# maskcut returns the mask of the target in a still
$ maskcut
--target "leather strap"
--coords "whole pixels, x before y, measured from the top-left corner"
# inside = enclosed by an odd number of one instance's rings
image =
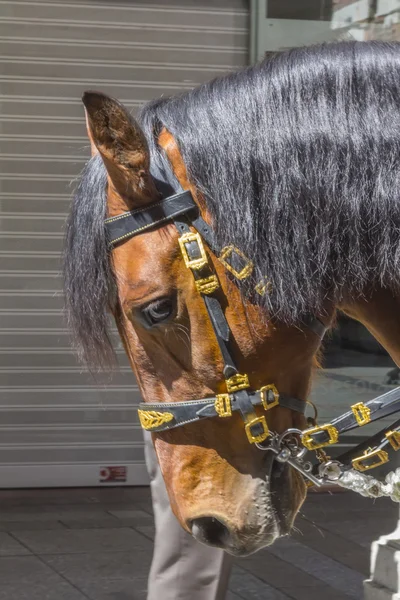
[[[400,441],[400,418],[392,424],[390,428],[386,427],[367,439],[343,453],[333,459],[333,462],[339,465],[342,472],[348,471],[354,468],[359,471],[366,471],[367,476],[371,474],[370,469],[381,468],[373,471],[373,478],[380,482],[385,483],[387,472],[393,469],[389,466],[393,458],[398,463],[395,454],[400,450],[400,442],[391,442],[390,440],[393,433]],[[313,464],[312,474],[318,477],[321,466],[320,462]],[[360,463],[365,465],[367,468],[358,468]],[[352,461],[355,461],[355,467]]]
[[[393,423],[390,428],[386,427],[366,440],[355,446],[348,451],[334,458],[348,468],[351,468],[353,459],[360,456],[370,448],[374,448],[377,446],[381,446],[387,453],[395,452],[385,434],[390,430],[397,430],[400,426],[400,419],[399,419]],[[374,477],[376,476],[374,472]]]
[[[206,306],[224,362],[224,375],[227,379],[238,372],[228,346],[231,338],[231,331],[220,303],[215,294],[201,294]],[[184,219],[174,219],[175,226],[181,234],[190,232],[191,230],[189,225]],[[190,258],[195,260],[198,251],[197,244],[186,244],[186,250]],[[207,272],[196,270],[192,271],[195,281],[201,279],[205,276],[211,273],[208,265],[206,268]]]
[[[364,403],[364,407],[369,411],[369,416],[365,424],[376,421],[395,413],[400,410],[400,386],[388,392]],[[355,413],[356,411],[350,410],[331,421],[330,425],[335,428],[339,434],[346,432],[359,427],[360,425]],[[319,444],[329,441],[329,433],[325,431],[320,431],[315,433],[311,434],[312,439]]]
[[[143,232],[151,228],[156,227],[192,210],[197,212],[198,209],[189,191],[184,191],[169,197],[149,206],[124,213],[120,215],[106,219],[105,224],[108,241],[110,247],[114,247],[115,245]]]
[[[162,414],[170,413],[174,418],[155,427],[149,427],[150,431],[158,432],[172,429],[208,418],[218,417],[220,416],[216,409],[216,402],[219,396],[214,396],[201,399],[172,403],[141,403],[139,406],[140,411]],[[262,405],[262,399],[259,391],[254,392],[246,390],[241,390],[241,392],[246,392],[247,399],[243,402],[243,395],[239,392],[229,394],[230,404],[232,413],[240,411],[243,415],[243,410],[253,413],[254,407]],[[279,396],[279,406],[304,414],[306,407],[306,403],[299,399],[283,394]]]

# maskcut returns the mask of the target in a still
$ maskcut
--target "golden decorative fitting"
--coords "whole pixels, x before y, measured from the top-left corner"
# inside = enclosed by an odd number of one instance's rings
[[[377,449],[373,450],[369,449],[363,455],[352,460],[352,467],[356,470],[362,472],[375,468],[384,464],[389,461],[389,457],[386,451],[381,449]],[[372,460],[372,462],[367,463]],[[367,462],[365,465],[365,460]]]
[[[267,423],[265,417],[261,416],[262,417],[256,417],[247,422],[245,426],[245,430],[250,443],[260,443],[264,441],[269,435],[269,431]],[[263,433],[256,435],[254,435],[251,430],[253,426],[258,424],[261,424],[263,428]]]
[[[212,294],[215,290],[219,288],[219,282],[215,274],[208,277],[201,279],[195,281],[196,286],[198,291],[203,294]]]
[[[226,384],[227,390],[230,393],[238,391],[242,389],[248,388],[250,386],[248,376],[247,374],[242,374],[238,373],[226,380]]]
[[[333,426],[329,424],[324,424],[326,425],[317,426],[310,429],[304,431],[301,439],[302,444],[309,450],[316,450],[326,446],[331,445],[337,443],[339,436],[337,429]],[[313,439],[312,435],[319,433],[320,432],[326,432],[329,436],[329,440],[320,443]]]
[[[216,411],[219,417],[230,417],[232,414],[231,404],[231,400],[229,394],[217,394],[216,399],[214,405]]]
[[[174,419],[174,415],[168,412],[148,411],[138,409],[139,418],[141,425],[145,430],[149,430],[157,428],[164,424],[169,422]]]
[[[237,279],[242,280],[247,278],[252,272],[254,267],[253,262],[248,259],[241,250],[232,245],[230,245],[223,248],[219,257],[220,262],[224,265],[226,269],[234,275]],[[237,271],[227,260],[233,253],[237,254],[241,258],[244,260],[245,264],[241,271]]]
[[[361,426],[365,425],[370,422],[370,415],[371,411],[364,403],[360,402],[351,406],[351,409],[356,419],[359,426]]]
[[[385,436],[394,450],[396,451],[400,450],[400,431],[390,431],[386,432]]]
[[[187,232],[178,238],[178,240],[183,258],[186,266],[187,267],[193,270],[198,270],[205,266],[208,262],[207,255],[203,243],[201,236],[198,232]],[[186,244],[195,242],[197,243],[200,255],[198,258],[191,259],[186,248]]]
[[[263,407],[267,411],[274,407],[279,405],[279,392],[274,384],[269,384],[260,388],[259,390]],[[272,392],[274,398],[272,402],[268,402],[268,391]]]
[[[265,277],[263,277],[257,284],[255,287],[255,291],[261,296],[264,296],[267,292],[269,293],[271,289],[272,285],[270,281]]]

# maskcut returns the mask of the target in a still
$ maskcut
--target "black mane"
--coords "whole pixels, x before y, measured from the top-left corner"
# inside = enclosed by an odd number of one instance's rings
[[[338,302],[344,293],[355,295],[378,284],[398,291],[400,268],[400,44],[377,42],[344,42],[287,51],[255,66],[217,79],[179,96],[154,102],[145,107],[140,118],[150,144],[153,163],[166,161],[155,141],[155,135],[164,125],[177,139],[191,180],[205,196],[220,244],[234,244],[254,261],[259,276],[266,276],[271,283],[271,292],[262,299],[270,313],[288,323],[295,323],[305,315],[319,313],[327,297]],[[67,297],[71,274],[92,250],[77,230],[79,206],[70,220],[70,230],[76,230],[67,248],[68,263],[75,259],[78,263],[67,268]],[[77,310],[102,294],[105,307],[105,282],[87,273],[86,300],[81,296],[72,309]],[[85,311],[85,340],[78,338],[86,353],[91,330],[99,331]],[[89,260],[92,270],[105,272],[105,255],[98,254]],[[100,218],[91,227],[92,235],[103,237],[102,223]],[[89,169],[82,179],[79,203],[83,187],[89,195]],[[97,335],[94,344],[101,344],[101,337]],[[73,251],[74,243],[83,247]],[[91,316],[100,322],[99,314]]]
[[[71,210],[67,224],[64,254],[64,295],[67,320],[79,358],[90,367],[95,366],[105,368],[114,364],[114,354],[109,333],[109,310],[116,310],[116,285],[112,269],[105,232],[104,221],[107,215],[107,173],[100,155],[96,155],[87,164],[82,173],[76,189]]]

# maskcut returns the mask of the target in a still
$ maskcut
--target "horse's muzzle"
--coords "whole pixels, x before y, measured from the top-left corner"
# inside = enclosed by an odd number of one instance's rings
[[[264,531],[262,536],[256,534],[252,535],[247,532],[242,532],[228,526],[222,519],[211,516],[205,516],[193,520],[190,524],[191,533],[196,540],[204,544],[220,548],[233,555],[238,556],[246,556],[255,552],[263,547],[271,544],[279,535],[278,527],[276,523],[272,523],[269,532]]]

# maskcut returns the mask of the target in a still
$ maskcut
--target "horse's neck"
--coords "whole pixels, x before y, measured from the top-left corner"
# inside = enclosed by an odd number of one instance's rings
[[[391,291],[383,289],[378,289],[364,299],[349,299],[343,302],[339,307],[344,313],[362,323],[376,339],[388,352],[396,364],[400,367],[400,294],[394,295]]]

